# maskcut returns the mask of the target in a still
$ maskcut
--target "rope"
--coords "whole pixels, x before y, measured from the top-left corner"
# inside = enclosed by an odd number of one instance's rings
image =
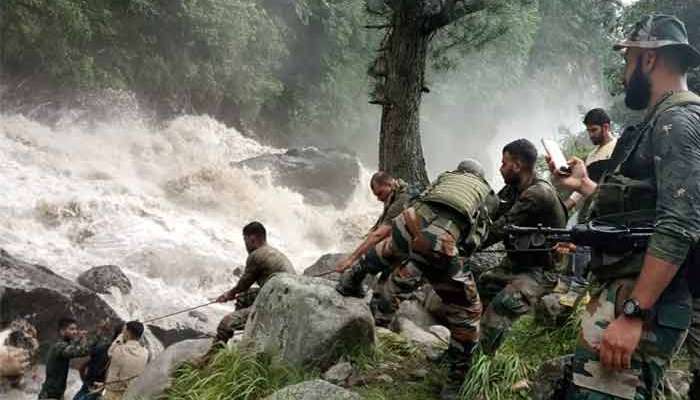
[[[214,300],[207,303],[192,307],[178,311],[165,315],[149,319],[150,320],[143,321],[144,324],[150,323],[156,321],[163,319],[168,318],[172,316],[195,310],[201,308],[217,303],[217,300]]]
[[[337,273],[342,274],[342,272],[340,272],[340,273],[335,270],[331,270],[329,271],[324,272],[311,276],[314,277],[321,277],[333,274],[333,273]]]

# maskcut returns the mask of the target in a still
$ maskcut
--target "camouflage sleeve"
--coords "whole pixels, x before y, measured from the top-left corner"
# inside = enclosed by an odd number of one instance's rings
[[[385,214],[382,217],[377,226],[388,224],[390,225],[392,220],[399,216],[403,212],[407,206],[409,198],[408,194],[402,192],[392,203],[387,209]]]
[[[90,344],[87,340],[76,340],[78,341],[66,342],[62,343],[58,346],[60,346],[59,351],[62,356],[66,358],[75,358],[87,356],[89,354]]]
[[[653,134],[654,159],[657,182],[657,209],[656,230],[651,239],[648,251],[651,255],[676,265],[682,264],[690,248],[700,237],[700,164],[700,119],[697,114],[691,113],[688,109],[680,108],[665,112],[657,121]]]
[[[492,244],[505,240],[507,235],[505,229],[509,225],[526,225],[532,214],[537,212],[550,201],[542,193],[537,186],[533,185],[522,193],[510,209],[493,222],[489,231],[489,237],[484,247],[488,247]]]
[[[254,252],[248,256],[243,274],[242,275],[236,285],[231,291],[231,294],[241,293],[249,289],[258,279],[261,267],[259,261],[256,256],[255,252]]]

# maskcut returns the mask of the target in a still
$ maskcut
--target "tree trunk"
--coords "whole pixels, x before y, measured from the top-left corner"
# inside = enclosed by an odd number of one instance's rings
[[[381,64],[380,72],[383,77],[383,82],[378,83],[375,92],[375,102],[382,105],[379,158],[379,168],[410,183],[426,185],[428,181],[422,149],[419,120],[427,54],[430,36],[424,32],[422,18],[418,9],[414,7],[403,7],[394,13],[390,30],[386,34],[382,51],[375,65]]]

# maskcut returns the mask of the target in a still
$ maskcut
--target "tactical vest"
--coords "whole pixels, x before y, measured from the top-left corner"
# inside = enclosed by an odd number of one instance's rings
[[[435,182],[427,189],[420,199],[421,203],[428,205],[438,205],[428,210],[418,205],[415,210],[432,223],[442,227],[452,234],[458,242],[463,251],[467,253],[462,255],[468,256],[477,249],[487,234],[490,223],[487,200],[495,196],[494,192],[486,181],[482,178],[472,174],[456,172],[445,172],[439,176]],[[437,211],[446,208],[445,212]]]
[[[676,107],[692,104],[700,105],[700,97],[691,92],[683,92],[670,95],[651,111],[639,126],[627,128],[624,134],[636,135],[620,155],[616,157],[610,171],[606,172],[598,183],[598,189],[591,198],[588,219],[596,219],[602,222],[633,227],[654,225],[656,218],[657,187],[655,174],[641,179],[636,179],[623,175],[621,171],[622,166],[638,148],[645,135],[650,135],[660,115]],[[638,275],[642,268],[644,252],[620,248],[619,252],[603,254],[594,250],[590,266],[592,271],[598,279],[605,280]]]

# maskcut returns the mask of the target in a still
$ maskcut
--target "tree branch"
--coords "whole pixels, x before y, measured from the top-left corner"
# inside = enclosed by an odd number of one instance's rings
[[[440,13],[426,19],[423,28],[424,34],[429,34],[465,16],[482,10],[486,8],[488,0],[445,0],[445,3]]]

